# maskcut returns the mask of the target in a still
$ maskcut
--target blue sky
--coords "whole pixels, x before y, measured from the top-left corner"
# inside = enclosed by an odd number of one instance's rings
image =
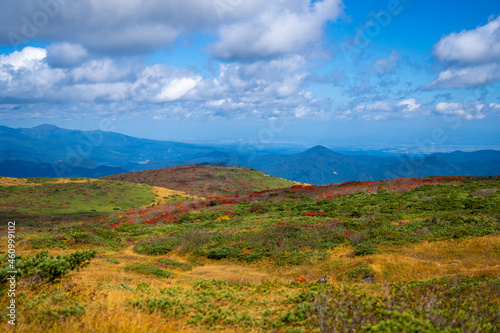
[[[253,142],[260,145],[285,143],[339,145],[438,145],[500,145],[500,1],[478,1],[378,0],[374,1],[324,0],[251,1],[237,0],[41,0],[24,0],[0,4],[0,124],[15,127],[30,127],[45,123],[76,129],[106,129],[145,138],[195,142]]]

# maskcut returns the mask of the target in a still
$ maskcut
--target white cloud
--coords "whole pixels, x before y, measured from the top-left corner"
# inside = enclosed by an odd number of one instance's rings
[[[488,105],[491,110],[494,111],[500,111],[500,104],[498,103],[491,103]]]
[[[423,89],[453,89],[479,87],[489,85],[494,83],[500,80],[500,63],[494,63],[490,64],[487,64],[462,68],[460,67],[451,67],[451,68],[441,72],[435,80],[423,87]]]
[[[441,102],[436,105],[435,110],[438,114],[450,116],[454,116],[459,117],[466,120],[483,119],[485,115],[482,111],[485,106],[479,103],[475,103],[465,104],[457,102],[453,102],[449,103],[445,102]]]
[[[113,109],[131,113],[135,110],[143,110],[152,113],[163,104],[163,111],[155,116],[196,117],[205,117],[209,116],[242,118],[254,115],[261,118],[266,118],[278,114],[284,117],[295,117],[324,116],[331,108],[329,99],[314,99],[312,93],[306,90],[309,75],[307,59],[298,55],[294,55],[269,61],[258,61],[251,63],[236,63],[224,64],[211,76],[202,77],[192,69],[180,69],[159,64],[148,66],[139,63],[121,62],[107,58],[92,59],[70,68],[54,68],[50,66],[44,49],[25,48],[24,50],[0,57],[0,98],[6,104],[12,104],[21,101],[25,103],[51,103],[56,107],[60,105],[65,107],[65,112],[78,112],[80,103],[98,103],[109,106],[108,113]],[[15,114],[19,117],[28,116],[20,111]]]
[[[11,67],[15,70],[19,70],[21,68],[31,68],[35,65],[42,60],[46,58],[47,54],[46,50],[42,48],[27,47],[20,51],[16,51],[8,55],[0,55],[0,67]]]
[[[435,45],[433,54],[439,61],[446,62],[471,63],[476,64],[500,60],[500,17],[489,22],[485,25],[469,31],[464,30],[459,33],[452,33],[444,37]]]
[[[452,33],[442,38],[434,47],[434,56],[446,65],[447,69],[443,70],[434,81],[424,86],[423,89],[454,89],[478,87],[494,84],[500,80],[500,17],[489,22],[485,25],[469,31],[464,30],[459,33]]]
[[[160,93],[156,96],[154,100],[158,102],[169,102],[177,100],[184,96],[198,84],[201,79],[201,76],[196,78],[182,78],[173,80],[167,85],[161,89]]]
[[[222,26],[219,30],[219,39],[213,46],[211,50],[212,54],[219,58],[226,59],[250,59],[283,55],[289,53],[298,53],[302,51],[313,42],[317,42],[322,36],[324,24],[330,20],[336,19],[342,11],[341,2],[337,0],[330,0],[316,1],[312,6],[309,1],[295,0],[288,2],[268,2],[263,8],[262,13],[249,19]]]
[[[412,98],[402,100],[398,102],[389,100],[375,101],[376,102],[367,103],[365,98],[361,98],[351,102],[340,105],[334,117],[339,120],[345,120],[360,119],[366,121],[381,121],[389,119],[409,119],[414,117],[417,113],[422,114],[424,111],[422,105],[418,103],[416,99]]]
[[[358,106],[357,105],[357,110],[362,111],[364,110],[369,111],[390,111],[392,110],[392,106],[390,102],[386,101],[375,101],[377,102],[366,104],[362,104]]]
[[[418,104],[416,100],[412,98],[410,99],[403,100],[398,103],[398,106],[403,107],[402,112],[413,112],[418,110],[423,106],[420,104]]]
[[[217,100],[211,100],[204,103],[204,106],[211,108],[212,107],[219,107],[223,105],[226,101],[225,99],[221,99]]]
[[[59,0],[52,0],[56,5],[45,26],[38,29],[35,25],[28,35],[26,25],[32,25],[32,17],[38,13],[45,15],[46,10],[41,4],[47,1],[31,0],[10,1],[8,10],[0,10],[0,44],[21,47],[29,40],[38,39],[72,43],[81,45],[84,49],[112,54],[129,54],[146,53],[172,45],[181,38],[196,33],[208,34],[216,38],[213,53],[220,58],[258,58],[283,55],[289,52],[302,52],[312,42],[318,41],[322,34],[324,24],[329,20],[337,18],[342,10],[341,0],[323,0],[319,1],[301,0],[274,1],[192,0],[66,0],[66,5],[59,5]],[[221,2],[225,4],[223,14],[217,4]],[[23,16],[29,23],[22,22]]]
[[[118,66],[113,60],[104,58],[106,59],[96,59],[87,62],[78,67],[72,69],[69,73],[75,82],[89,82],[93,83],[114,82],[121,81],[130,74],[130,68],[127,66]]]
[[[373,66],[376,72],[380,74],[385,74],[391,71],[397,67],[399,59],[398,53],[394,50],[392,50],[390,56],[386,58],[381,58],[374,61]]]

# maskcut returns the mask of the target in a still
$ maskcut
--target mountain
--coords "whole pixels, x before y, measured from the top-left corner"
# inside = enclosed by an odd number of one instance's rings
[[[70,168],[60,163],[51,164],[43,163],[37,163],[26,161],[10,160],[0,159],[0,176],[21,178],[30,177],[51,177],[55,178],[60,176],[59,170],[67,170],[64,174],[65,177],[83,177],[94,178],[125,172],[127,171],[120,168],[104,166],[100,165],[92,168],[84,167],[76,167]]]
[[[278,153],[254,155],[249,151],[248,153],[206,146],[168,141],[160,141],[136,138],[114,132],[69,130],[46,124],[27,129],[14,129],[0,125],[0,158],[4,161],[0,166],[0,176],[9,176],[16,175],[20,177],[37,176],[78,176],[87,177],[107,175],[117,173],[167,168],[182,165],[202,164],[216,166],[236,166],[253,168],[273,176],[305,183],[318,184],[326,184],[358,180],[362,181],[410,177],[421,177],[437,175],[458,175],[491,176],[500,174],[500,151],[490,150],[467,152],[437,153],[421,157],[351,154],[347,155],[335,152],[323,146],[317,146],[302,152],[292,154]],[[55,170],[55,174],[49,170]]]
[[[223,158],[227,159],[225,153],[211,147],[167,141],[159,141],[137,138],[112,132],[100,131],[84,131],[63,129],[53,125],[45,124],[28,129],[14,129],[0,125],[0,157],[6,160],[30,162],[39,165],[40,175],[44,175],[45,164],[60,164],[66,172],[58,176],[69,176],[75,170],[93,168],[101,165],[109,167],[120,168],[124,171],[140,170],[200,162],[217,162]],[[33,164],[28,169],[36,169]],[[74,169],[71,173],[68,169]],[[2,167],[0,174],[4,171]]]
[[[470,152],[457,151],[449,153],[435,153],[430,156],[435,156],[440,157],[454,163],[467,162],[474,161],[479,162],[500,161],[500,151],[494,150],[482,150],[478,151]]]
[[[289,155],[280,155],[272,154],[259,157],[252,160],[249,166],[262,171],[271,175],[300,182],[316,184],[326,184],[356,179],[361,180],[371,180],[370,169],[374,168],[379,169],[396,162],[397,158],[386,158],[374,156],[352,156],[336,153],[325,147],[319,145],[301,153]]]
[[[326,184],[344,182],[353,180],[370,181],[395,178],[420,177],[439,175],[445,176],[452,175],[458,175],[491,176],[500,174],[500,159],[495,161],[487,160],[487,156],[495,158],[500,155],[498,151],[452,154],[435,154],[421,158],[411,158],[407,156],[393,157],[384,157],[364,155],[347,155],[336,153],[323,146],[316,146],[302,153],[287,155],[270,154],[253,159],[248,166],[274,176],[312,184]],[[458,162],[452,162],[446,158],[448,155],[452,159]]]

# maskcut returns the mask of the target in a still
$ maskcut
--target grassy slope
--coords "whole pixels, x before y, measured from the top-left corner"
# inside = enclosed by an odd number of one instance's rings
[[[248,193],[249,192],[289,187],[294,185],[294,182],[266,175],[259,171],[253,169],[238,167],[226,167],[199,165],[187,165],[161,169],[140,171],[103,177],[104,179],[113,180],[121,180],[136,183],[142,183],[150,185],[164,187],[169,189],[183,191],[187,193],[203,197],[219,196]]]
[[[1,210],[0,215],[2,219],[21,220],[40,220],[67,219],[70,215],[72,220],[85,219],[104,214],[109,214],[151,205],[190,198],[195,198],[182,192],[153,187],[148,185],[82,178],[26,178],[22,179],[5,177],[0,177],[0,204]]]
[[[50,249],[52,253],[70,253],[76,249],[99,248],[99,255],[87,269],[70,274],[61,284],[25,287],[19,303],[20,319],[18,331],[89,332],[93,330],[138,332],[189,331],[212,329],[228,331],[313,331],[321,328],[325,331],[356,329],[377,323],[381,332],[399,325],[406,325],[415,331],[430,332],[432,327],[457,329],[461,332],[495,332],[500,323],[498,312],[500,305],[500,178],[441,177],[368,183],[354,183],[275,190],[190,203],[177,203],[145,208],[72,227],[55,229],[51,232],[27,232],[18,235],[18,241],[32,240],[31,244],[18,247],[18,253],[25,255],[36,253],[40,247]],[[326,275],[330,283],[321,285],[298,282],[313,282]],[[362,278],[374,275],[373,283],[359,283]],[[159,269],[173,274],[168,278],[157,277],[163,273]],[[8,298],[2,297],[0,302],[3,307]]]

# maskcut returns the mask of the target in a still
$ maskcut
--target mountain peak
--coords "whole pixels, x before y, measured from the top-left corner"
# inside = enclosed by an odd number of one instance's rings
[[[305,151],[305,153],[310,154],[329,154],[334,153],[333,151],[326,147],[321,145],[317,145]]]
[[[60,128],[54,125],[48,124],[43,124],[36,126],[30,129],[35,130],[47,131],[60,129]]]

